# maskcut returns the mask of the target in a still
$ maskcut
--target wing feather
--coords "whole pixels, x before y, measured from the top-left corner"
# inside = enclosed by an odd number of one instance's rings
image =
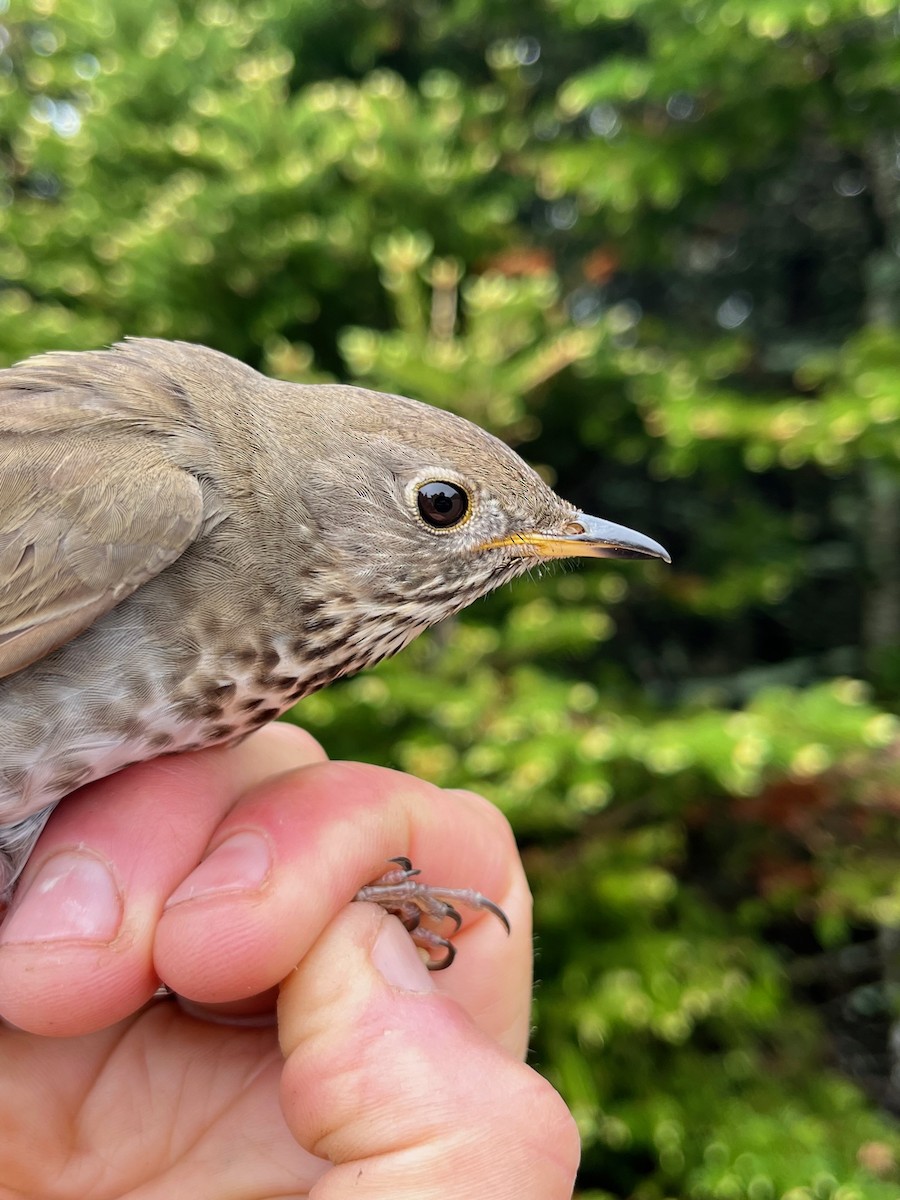
[[[88,380],[59,378],[60,359],[84,359],[75,355],[31,360],[28,374],[18,367],[0,373],[0,677],[14,673],[75,637],[134,591],[177,559],[197,536],[203,524],[204,504],[200,481],[165,457],[165,436],[151,437],[153,404],[148,405],[148,420],[137,417],[133,379],[127,417],[113,404],[115,385],[92,391]],[[34,369],[43,362],[57,369],[42,376]]]

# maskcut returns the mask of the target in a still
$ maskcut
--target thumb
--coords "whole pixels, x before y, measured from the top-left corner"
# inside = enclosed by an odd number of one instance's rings
[[[399,922],[374,906],[357,903],[343,909],[282,987],[279,1008],[280,1038],[286,1061],[282,1079],[282,1107],[293,1135],[303,1147],[334,1164],[313,1189],[314,1200],[356,1200],[362,1187],[367,1200],[468,1200],[478,1194],[501,1200],[570,1200],[579,1154],[576,1128],[560,1097],[546,1081],[479,1030],[458,1003],[441,994]]]

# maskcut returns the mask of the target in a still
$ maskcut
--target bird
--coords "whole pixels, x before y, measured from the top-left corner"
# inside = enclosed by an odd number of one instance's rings
[[[105,349],[41,353],[0,371],[0,839],[0,896],[8,896],[55,804],[84,784],[156,756],[238,741],[316,690],[394,655],[424,630],[538,564],[569,557],[671,559],[663,547],[644,534],[584,513],[562,499],[506,444],[460,416],[411,399],[338,383],[303,384],[272,379],[220,351],[180,341],[132,337]],[[424,889],[407,859],[396,859],[382,880],[409,928],[428,904],[396,900]]]

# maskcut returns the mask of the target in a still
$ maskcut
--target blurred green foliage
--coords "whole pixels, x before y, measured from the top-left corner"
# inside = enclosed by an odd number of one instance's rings
[[[600,564],[520,581],[373,672],[308,699],[295,714],[334,754],[380,761],[490,795],[514,821],[536,889],[539,987],[535,1063],[564,1091],[584,1134],[583,1197],[647,1200],[893,1200],[900,1192],[900,1137],[884,1111],[900,1108],[895,1018],[899,978],[900,642],[900,24],[889,0],[258,0],[249,1],[0,0],[0,356],[8,362],[45,348],[88,348],[130,333],[205,341],[285,378],[346,378],[450,407],[498,431],[586,510],[644,529],[672,549],[675,565]]]

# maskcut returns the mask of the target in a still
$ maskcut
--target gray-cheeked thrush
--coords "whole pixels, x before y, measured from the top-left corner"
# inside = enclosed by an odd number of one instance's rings
[[[584,514],[558,497],[508,446],[459,416],[404,398],[342,385],[304,385],[272,380],[222,353],[185,343],[135,338],[109,350],[43,354],[0,372],[0,894],[8,893],[56,802],[78,787],[141,759],[240,739],[311,692],[398,652],[423,630],[538,563],[572,556],[669,558],[662,546],[635,531]],[[399,860],[372,894],[413,927],[421,914],[456,919],[454,900],[497,910],[477,894],[424,889],[405,860]],[[448,951],[437,967],[453,956],[446,939],[424,932],[421,944]]]

